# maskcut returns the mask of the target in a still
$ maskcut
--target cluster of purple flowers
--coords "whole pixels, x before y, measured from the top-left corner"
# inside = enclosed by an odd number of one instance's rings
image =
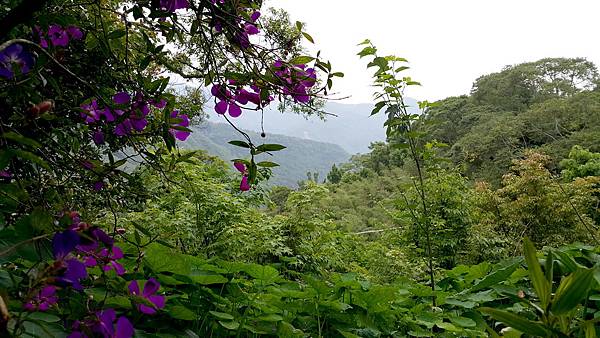
[[[111,308],[109,308],[97,312],[87,319],[82,321],[75,321],[72,327],[73,331],[67,338],[85,338],[92,337],[115,338],[128,338],[134,336],[134,328],[130,321],[124,316],[117,317],[115,310]]]
[[[9,79],[13,79],[18,74],[25,74],[29,72],[33,66],[34,62],[32,55],[25,51],[22,45],[18,44],[12,44],[0,52],[0,76]]]
[[[83,33],[79,27],[72,25],[65,27],[61,26],[57,24],[54,24],[49,26],[47,31],[43,31],[40,27],[36,27],[35,29],[39,37],[39,43],[43,48],[47,48],[51,45],[55,47],[67,47],[70,40],[79,40],[83,38]]]
[[[316,72],[314,68],[307,68],[306,64],[292,65],[286,65],[283,61],[279,60],[273,64],[274,73],[280,81],[282,93],[285,95],[289,95],[293,98],[295,102],[306,103],[310,101],[309,91],[316,83]]]
[[[248,19],[244,19],[240,16],[235,18],[235,26],[231,26],[236,30],[233,36],[233,42],[240,46],[240,48],[245,49],[249,48],[251,44],[249,38],[252,35],[257,35],[260,31],[257,25],[257,21],[260,17],[261,13],[250,8],[242,8],[244,7],[236,9],[238,13],[246,13]],[[216,32],[223,32],[223,27],[222,16],[215,15],[211,23]],[[225,0],[211,0],[211,3],[215,6],[220,6],[225,4]],[[241,3],[237,4],[241,6]]]
[[[143,94],[139,92],[132,96],[126,92],[118,92],[112,98],[115,108],[99,105],[97,99],[92,99],[90,103],[81,105],[82,111],[81,116],[84,120],[86,124],[94,124],[104,121],[108,123],[118,121],[113,131],[115,135],[120,137],[130,135],[144,130],[148,124],[147,116],[149,115],[152,106],[158,109],[162,109],[166,107],[167,102],[163,99],[158,101],[152,100],[146,100]],[[189,125],[189,119],[186,114],[181,114],[177,111],[173,111],[170,116],[172,120],[170,131],[173,136],[182,141],[186,139],[189,135],[189,131],[185,130]],[[100,129],[94,129],[92,133],[92,138],[97,145],[104,144],[104,135]]]
[[[243,163],[238,161],[239,162],[234,162],[234,167],[242,174],[242,178],[240,184],[240,188],[238,188],[242,191],[246,191],[250,190],[250,185],[248,179],[248,172],[246,167]]]
[[[122,275],[126,272],[124,268],[118,261],[124,257],[123,251],[118,247],[114,245],[114,239],[98,227],[82,222],[77,212],[68,212],[63,216],[71,222],[64,231],[55,234],[52,241],[53,252],[55,260],[50,266],[44,279],[46,283],[33,292],[23,306],[27,311],[46,311],[56,304],[59,299],[56,293],[59,288],[70,287],[79,291],[83,290],[81,283],[88,275],[87,268],[97,266],[106,271],[114,270],[117,275]],[[85,337],[131,337],[134,331],[131,322],[124,316],[117,318],[115,311],[109,308],[94,313],[89,318],[82,321],[75,321],[73,325],[73,332],[68,336],[72,338]],[[144,298],[143,304],[138,304],[139,311],[145,314],[155,314],[156,310],[164,308],[166,300],[165,296],[156,294],[160,287],[159,283],[151,278],[146,282],[142,293],[136,280],[130,282],[129,289],[132,296]]]
[[[240,86],[236,86],[232,91],[225,85],[216,84],[211,89],[211,93],[218,101],[215,106],[215,110],[217,113],[222,115],[228,112],[231,117],[237,117],[241,115],[242,111],[241,107],[249,103],[250,102],[259,107],[269,104],[274,98],[270,96],[265,100],[261,100],[261,90],[257,85],[252,85],[247,88]],[[229,85],[235,85],[235,81],[229,80]]]

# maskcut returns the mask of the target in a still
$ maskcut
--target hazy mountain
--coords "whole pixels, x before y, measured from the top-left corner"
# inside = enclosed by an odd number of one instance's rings
[[[261,138],[259,134],[251,131],[247,131],[255,144],[269,143],[275,143],[284,145],[288,148],[273,153],[274,157],[264,153],[258,156],[258,160],[266,160],[278,163],[280,167],[273,168],[273,176],[270,180],[270,184],[295,187],[298,181],[306,179],[306,172],[318,172],[320,180],[324,179],[334,163],[341,163],[347,161],[350,155],[338,145],[276,134],[268,133],[265,138]],[[200,125],[192,127],[193,132],[185,142],[180,143],[181,147],[187,149],[203,149],[226,160],[249,157],[248,150],[228,144],[229,141],[243,139],[243,137],[230,126],[222,123],[204,123]]]
[[[304,139],[332,143],[340,146],[351,154],[368,152],[368,147],[372,142],[385,140],[385,131],[383,125],[386,117],[383,112],[370,117],[373,106],[372,104],[346,104],[334,102],[328,102],[324,110],[338,116],[327,116],[326,120],[321,120],[317,117],[306,118],[300,115],[291,113],[282,113],[276,110],[276,106],[264,110],[264,129],[267,135],[272,134],[279,134]],[[254,111],[245,111],[243,115],[233,120],[236,125],[242,129],[261,132],[261,113]],[[221,121],[221,117],[212,112],[211,117],[212,121]],[[416,101],[408,98],[407,103],[413,107],[417,107]],[[416,108],[411,108],[416,112]]]

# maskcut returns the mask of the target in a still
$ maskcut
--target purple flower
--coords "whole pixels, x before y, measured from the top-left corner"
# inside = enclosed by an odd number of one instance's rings
[[[93,318],[81,322],[76,320],[73,325],[73,331],[67,338],[85,338],[92,337],[115,338],[129,338],[133,336],[134,332],[133,324],[124,316],[117,317],[114,309],[110,308],[96,312]],[[89,332],[92,335],[88,335]]]
[[[242,112],[240,106],[235,103],[236,102],[222,100],[215,105],[215,111],[219,114],[223,115],[224,113],[228,111],[230,116],[233,117],[238,117],[240,116]]]
[[[129,104],[131,99],[130,95],[128,93],[124,92],[119,92],[113,96],[113,102],[117,104]]]
[[[230,116],[235,118],[240,116],[242,112],[241,108],[236,104],[237,103],[232,102],[230,104],[229,102],[229,107],[228,111]]]
[[[75,231],[71,230],[65,230],[67,231],[56,233],[54,236],[52,242],[53,252],[55,259],[62,260],[74,250],[80,242],[80,238],[79,234]]]
[[[85,119],[85,124],[90,124],[95,122],[100,121],[103,116],[105,117],[106,121],[110,122],[114,121],[114,117],[111,112],[109,108],[101,108],[98,104],[97,100],[93,99],[89,104],[84,104],[80,106],[84,110],[81,114],[81,117]]]
[[[252,13],[251,17],[250,17],[252,22],[256,22],[260,16],[262,14],[258,11],[256,11]]]
[[[65,285],[69,285],[76,290],[81,291],[84,289],[80,283],[80,280],[88,277],[86,268],[84,264],[75,258],[70,259],[62,260],[57,261],[56,263],[60,273],[59,274],[56,279],[59,284]]]
[[[170,117],[173,119],[178,119],[182,120],[180,122],[176,124],[172,124],[172,126],[187,127],[189,126],[190,122],[188,117],[184,114],[179,115],[179,111],[175,110],[171,113]],[[185,141],[190,134],[190,132],[188,131],[171,128],[170,127],[169,131],[175,138],[181,141]]]
[[[157,102],[153,100],[150,101],[150,102],[154,107],[158,109],[162,109],[166,107],[167,101],[164,99],[159,99],[161,100]]]
[[[59,25],[54,24],[49,27],[48,31],[48,35],[51,42],[54,46],[58,46],[65,47],[68,45],[69,39],[67,32]]]
[[[174,12],[178,9],[180,9],[189,8],[189,4],[187,0],[160,0],[160,7],[164,10],[170,12]]]
[[[67,35],[68,34],[72,39],[79,40],[83,38],[83,33],[79,27],[72,25],[71,25],[66,28]]]
[[[97,181],[93,183],[92,188],[93,190],[98,192],[102,190],[103,189],[105,185],[103,181]]]
[[[17,70],[19,74],[24,74],[28,73],[33,65],[33,59],[30,54],[24,51],[23,47],[19,44],[12,44],[0,52],[0,76],[9,79],[13,79],[15,75],[14,71]]]
[[[251,188],[248,181],[248,177],[247,176],[243,176],[241,181],[240,184],[240,190],[243,191],[247,191]]]
[[[120,123],[115,127],[114,131],[115,135],[120,136],[118,137],[124,136],[130,134],[133,128],[130,119],[126,119]]]
[[[222,115],[226,113],[228,106],[228,105],[227,101],[221,100],[223,101],[219,101],[215,106],[215,110],[217,113]]]
[[[92,138],[95,144],[98,145],[103,145],[105,142],[104,136],[103,132],[99,130],[95,130],[92,135]]]
[[[125,273],[125,270],[121,264],[116,261],[124,257],[123,251],[117,246],[113,246],[110,250],[106,248],[101,249],[99,253],[92,255],[88,256],[85,260],[85,266],[90,267],[97,266],[98,264],[102,265],[102,269],[105,271],[109,271],[114,269],[117,275],[121,275]]]
[[[259,33],[259,30],[255,25],[251,24],[245,24],[244,28],[245,32],[249,35],[254,35]]]
[[[237,161],[238,162],[234,162],[234,167],[243,175],[240,184],[240,190],[243,191],[247,191],[251,189],[250,185],[248,181],[247,173],[247,169],[245,165],[241,162]]]
[[[152,314],[156,313],[156,309],[160,309],[164,308],[166,299],[164,295],[156,295],[155,293],[159,290],[160,286],[159,282],[152,278],[151,278],[145,283],[142,294],[140,290],[137,280],[132,281],[129,285],[129,290],[132,295],[138,296],[144,298],[154,305],[154,307],[149,306],[144,304],[138,304],[139,311],[145,314]]]
[[[80,228],[85,231],[82,236],[81,243],[77,247],[78,250],[89,254],[97,250],[100,242],[106,246],[106,247],[111,248],[114,244],[114,239],[107,234],[101,229],[97,227],[91,227],[84,223],[80,223]],[[82,228],[81,224],[85,224]]]
[[[46,285],[31,299],[26,303],[24,304],[24,308],[29,311],[47,311],[50,307],[58,302],[58,298],[56,295],[56,287],[52,285]]]
[[[42,48],[48,48],[48,43],[46,39],[45,34],[41,29],[39,26],[35,26],[34,29],[38,36],[40,41],[39,43]]]
[[[12,178],[12,175],[9,170],[0,170],[0,177],[3,178]]]
[[[240,173],[245,174],[246,172],[246,167],[243,163],[238,161],[239,162],[234,162],[234,166]]]

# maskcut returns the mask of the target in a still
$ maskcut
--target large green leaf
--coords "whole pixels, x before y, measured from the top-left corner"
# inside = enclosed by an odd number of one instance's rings
[[[576,272],[563,279],[556,292],[551,308],[552,312],[557,315],[561,315],[569,312],[572,310],[586,297],[589,290],[594,282],[594,270],[590,269],[578,269]]]
[[[570,255],[564,252],[560,251],[554,251],[554,253],[557,257],[557,260],[560,261],[566,270],[567,273],[575,272],[580,266]]]
[[[244,267],[243,271],[247,273],[252,277],[268,284],[274,282],[278,279],[279,275],[278,271],[273,267],[256,264],[248,264]]]
[[[480,311],[488,314],[492,317],[498,321],[502,322],[506,325],[525,333],[535,336],[545,337],[549,336],[550,332],[539,322],[536,322],[526,319],[521,316],[505,311],[492,308],[483,307],[479,309]]]
[[[503,268],[497,270],[491,273],[484,278],[478,283],[472,287],[469,291],[472,292],[487,288],[494,285],[499,283],[507,279],[520,265],[521,261],[519,260]]]
[[[197,316],[194,312],[184,306],[176,305],[177,306],[169,307],[167,311],[172,318],[183,320],[187,320],[189,321],[194,320],[198,317]]]
[[[525,259],[527,263],[529,275],[533,285],[541,304],[541,308],[546,311],[550,300],[551,292],[551,286],[546,279],[545,275],[543,274],[536,255],[536,250],[532,242],[526,237],[524,239],[524,253]]]

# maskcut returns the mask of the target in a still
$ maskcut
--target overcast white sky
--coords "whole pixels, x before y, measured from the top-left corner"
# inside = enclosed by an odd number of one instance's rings
[[[307,30],[314,38],[324,57],[331,61],[335,69],[346,74],[344,79],[338,79],[334,86],[341,95],[351,95],[348,103],[370,102],[372,90],[369,86],[371,72],[365,70],[366,60],[360,60],[356,54],[360,49],[356,45],[366,38],[370,38],[384,55],[393,54],[409,59],[411,68],[406,74],[421,82],[424,86],[411,88],[407,95],[420,100],[435,100],[468,93],[474,80],[481,75],[500,70],[505,65],[537,60],[544,57],[584,57],[600,66],[600,1],[596,0],[417,0],[372,0],[368,1],[348,0],[268,0],[265,5],[286,9],[293,19],[307,23]]]

